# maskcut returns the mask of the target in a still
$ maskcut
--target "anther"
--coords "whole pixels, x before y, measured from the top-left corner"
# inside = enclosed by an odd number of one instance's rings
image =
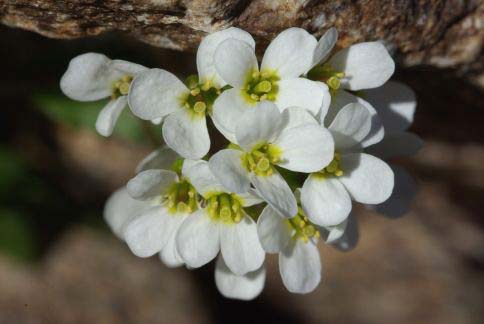
[[[200,88],[197,87],[195,88],[194,89],[190,91],[190,94],[193,96],[197,96],[200,92]]]

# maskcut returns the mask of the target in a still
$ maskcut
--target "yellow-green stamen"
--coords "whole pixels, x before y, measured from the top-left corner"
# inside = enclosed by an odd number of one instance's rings
[[[330,89],[330,92],[333,94],[340,88],[341,84],[341,79],[345,77],[345,74],[342,72],[334,70],[329,64],[320,65],[316,66],[309,71],[307,75],[309,79],[313,80],[322,81],[326,83]]]
[[[172,213],[191,213],[197,210],[197,200],[196,202],[197,194],[195,189],[187,180],[183,179],[181,181],[176,183],[172,184],[167,193],[163,198],[168,209]]]
[[[341,167],[341,154],[335,151],[333,160],[324,168],[320,171],[314,174],[324,178],[327,177],[339,177],[343,176],[344,172],[342,168]]]
[[[278,90],[278,86],[277,84],[280,79],[275,71],[269,71],[265,70],[260,72],[258,71],[251,71],[246,78],[246,80],[242,89],[242,95],[249,103],[254,104],[260,101],[266,100],[275,101]]]
[[[130,75],[125,75],[113,83],[112,90],[111,98],[114,100],[120,97],[128,94],[130,85],[133,79],[134,78]]]
[[[248,171],[253,172],[258,175],[265,175],[269,176],[273,174],[273,164],[280,162],[282,152],[280,148],[272,144],[264,144],[254,148],[251,152],[247,152],[242,155],[242,163]]]
[[[294,232],[293,239],[302,239],[306,243],[312,238],[318,239],[320,237],[320,233],[317,229],[315,225],[309,221],[309,220],[300,206],[298,206],[298,213],[294,217],[287,220],[289,226]]]
[[[189,89],[189,91],[183,95],[180,99],[182,106],[184,107],[193,113],[193,116],[204,117],[208,113],[210,114],[212,111],[212,107],[214,102],[221,92],[221,89],[215,86],[211,80],[200,81],[196,75],[191,75],[186,79],[185,83]]]
[[[242,219],[244,214],[243,213],[242,202],[240,198],[234,194],[222,193],[218,193],[210,196],[207,200],[207,211],[210,218],[215,221],[219,221],[230,224],[239,223]]]

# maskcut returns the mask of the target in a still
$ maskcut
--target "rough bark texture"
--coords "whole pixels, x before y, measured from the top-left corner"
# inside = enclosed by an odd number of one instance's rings
[[[459,1],[455,0],[370,0],[357,1],[345,0],[332,1],[310,0],[92,0],[0,0],[0,16],[3,23],[10,26],[24,28],[52,38],[74,38],[97,35],[109,31],[121,31],[156,46],[180,50],[193,50],[205,34],[233,25],[249,31],[264,45],[282,29],[292,26],[301,26],[317,36],[333,25],[340,31],[339,45],[343,46],[367,40],[383,40],[387,47],[403,66],[427,64],[442,68],[452,68],[484,86],[484,0]]]

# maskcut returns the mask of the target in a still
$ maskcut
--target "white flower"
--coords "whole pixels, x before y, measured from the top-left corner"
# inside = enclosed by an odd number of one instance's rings
[[[215,281],[217,288],[224,297],[243,300],[251,300],[255,298],[260,294],[264,287],[266,275],[266,271],[263,265],[257,270],[249,272],[244,275],[236,275],[229,269],[220,255],[217,259],[215,270]]]
[[[365,107],[357,103],[350,103],[340,110],[328,128],[333,137],[335,145],[335,152],[333,161],[326,167],[318,172],[312,173],[304,182],[301,192],[301,201],[304,211],[313,223],[323,226],[333,226],[341,223],[346,219],[352,208],[351,200],[367,204],[378,204],[383,202],[391,195],[394,183],[394,175],[389,166],[383,161],[371,155],[362,152],[365,145],[362,141],[368,134],[371,129],[372,117]]]
[[[384,159],[391,159],[395,157],[409,156],[415,154],[419,151],[423,144],[422,140],[416,135],[407,131],[413,121],[416,108],[416,100],[414,92],[407,86],[398,82],[389,81],[381,87],[374,89],[366,90],[361,94],[374,106],[378,113],[385,128],[385,136],[382,141],[366,148],[366,152]],[[393,218],[401,216],[408,212],[411,201],[413,201],[417,191],[417,185],[414,179],[402,167],[391,165],[395,175],[395,187],[391,196],[383,203],[371,207],[385,216]]]
[[[259,101],[268,100],[274,102],[281,111],[292,106],[298,106],[309,110],[313,115],[317,115],[323,104],[327,106],[330,98],[327,86],[323,83],[309,80],[300,76],[306,73],[311,66],[313,53],[317,43],[315,38],[306,31],[300,28],[289,28],[278,35],[270,44],[265,53],[259,70],[254,48],[243,41],[232,39],[226,40],[219,45],[215,53],[215,67],[220,76],[233,88],[223,92],[214,104],[214,113],[213,118],[218,125],[219,129],[231,142],[235,142],[235,129],[237,122],[245,112],[251,110]]]
[[[180,159],[175,161],[175,168],[182,167],[180,178],[176,172],[162,169],[144,169],[151,166],[166,166],[175,155],[164,148],[153,153],[137,168],[141,170],[137,176],[130,180],[125,188],[121,189],[111,196],[106,205],[105,212],[105,218],[112,229],[121,239],[125,240],[133,253],[140,257],[148,257],[160,252],[160,259],[168,266],[172,267],[182,265],[183,261],[177,251],[174,237],[183,221],[198,209],[197,194],[190,182],[184,177],[193,162],[189,160],[181,161]],[[167,156],[159,154],[167,152]]]
[[[127,103],[127,96],[131,81],[138,74],[148,69],[140,65],[121,60],[112,60],[104,55],[95,53],[86,53],[73,58],[70,62],[67,70],[61,79],[60,84],[61,89],[65,95],[72,99],[80,101],[95,101],[110,97],[110,101],[100,112],[96,122],[96,128],[99,133],[104,136],[110,136],[117,120]]]
[[[320,39],[314,53],[312,68],[308,73],[309,78],[315,80],[325,81],[329,87],[332,95],[330,107],[326,117],[328,125],[332,120],[339,110],[349,103],[357,102],[363,104],[369,111],[374,119],[371,130],[362,142],[366,145],[370,145],[378,142],[384,137],[384,130],[382,125],[377,116],[376,110],[367,102],[359,97],[355,96],[346,90],[356,91],[366,89],[370,89],[378,87],[382,85],[390,78],[394,71],[395,65],[393,60],[384,46],[378,42],[369,42],[359,43],[348,47],[337,52],[331,56],[331,53],[336,43],[338,37],[336,29],[331,28]]]
[[[133,114],[142,119],[149,119],[164,118],[162,130],[164,140],[168,146],[185,158],[198,159],[206,155],[210,147],[210,140],[206,123],[206,115],[211,113],[213,103],[220,93],[222,87],[226,84],[220,77],[215,70],[213,62],[214,53],[218,45],[226,39],[236,39],[251,48],[256,47],[252,37],[246,32],[236,28],[229,28],[206,36],[200,44],[197,54],[197,60],[198,76],[192,76],[187,79],[187,86],[174,75],[167,71],[159,69],[152,69],[141,74],[133,81],[129,96],[129,104]]]
[[[258,220],[257,225],[258,234],[262,245],[266,253],[279,253],[279,268],[282,280],[287,289],[291,292],[296,293],[308,293],[314,290],[318,285],[321,279],[321,264],[319,252],[316,245],[320,235],[319,228],[308,220],[303,211],[299,209],[298,213],[293,217],[289,219],[281,218],[279,214],[270,206],[266,206]]]
[[[217,176],[218,180],[233,192],[248,192],[251,182],[261,197],[282,215],[286,217],[293,217],[297,211],[296,201],[292,191],[284,179],[275,168],[276,165],[292,171],[308,173],[318,171],[328,164],[333,159],[334,145],[330,132],[319,126],[306,110],[299,108],[288,109],[281,114],[276,106],[269,101],[261,101],[255,108],[248,111],[244,114],[238,123],[235,132],[235,137],[241,149],[227,149],[219,151],[210,158],[209,162],[212,172]],[[314,123],[308,123],[305,119],[312,119]]]
[[[188,177],[195,188],[205,199],[204,207],[185,220],[177,234],[176,243],[180,254],[187,265],[194,268],[201,267],[215,258],[220,251],[225,263],[232,273],[240,276],[260,268],[264,260],[265,254],[258,239],[256,225],[252,218],[247,214],[243,208],[262,202],[259,198],[249,193],[241,194],[234,194],[221,185],[211,172],[206,161],[198,161],[188,172]]]

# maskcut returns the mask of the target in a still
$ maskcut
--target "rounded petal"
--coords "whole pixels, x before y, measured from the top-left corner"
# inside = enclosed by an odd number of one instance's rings
[[[396,132],[387,134],[382,141],[378,143],[367,148],[365,151],[372,155],[376,156],[383,159],[387,159],[395,157],[402,157],[415,155],[423,146],[423,140],[415,134],[406,132]]]
[[[256,189],[259,196],[261,197],[281,215],[284,217],[289,218],[294,217],[297,213],[297,203],[294,195],[291,189],[283,177],[275,169],[271,176],[258,176],[254,174],[251,174],[251,181]]]
[[[363,95],[366,100],[370,102],[377,111],[381,119],[386,130],[392,132],[405,131],[413,123],[414,115],[417,103],[415,93],[411,88],[400,82],[388,81],[381,87],[364,91]]]
[[[279,87],[275,103],[281,111],[289,107],[294,106],[305,108],[315,116],[318,114],[323,104],[323,100],[326,96],[330,96],[329,92],[326,87],[319,82],[312,81],[304,78],[294,78],[278,81],[278,87]]]
[[[108,199],[105,205],[103,214],[105,220],[110,228],[119,238],[124,240],[124,229],[127,224],[140,215],[144,210],[152,206],[148,203],[132,199],[128,193],[126,187],[122,187],[112,194]]]
[[[333,226],[329,226],[324,229],[326,235],[325,236],[325,242],[328,244],[335,242],[341,238],[343,236],[347,226],[349,218],[351,217],[351,215],[347,215],[349,216],[341,223]]]
[[[257,228],[259,239],[264,250],[269,253],[278,253],[284,249],[291,239],[292,229],[288,226],[287,219],[282,218],[272,207],[266,206],[262,212],[257,222]]]
[[[371,155],[363,153],[355,153],[351,154],[343,154],[341,160],[341,164],[344,174],[339,179],[347,189],[352,199],[360,203],[373,204],[378,204],[383,202],[389,198],[392,192],[394,185],[394,174],[390,167],[383,161]]]
[[[247,192],[243,193],[238,193],[237,195],[241,200],[241,205],[244,207],[248,207],[260,204],[264,202],[264,201],[257,193],[254,189],[250,188]]]
[[[264,261],[265,253],[259,241],[256,224],[251,217],[245,216],[239,223],[233,224],[221,224],[220,229],[220,237],[221,253],[225,263],[232,272],[237,275],[243,275],[249,272],[254,271],[260,268]]]
[[[230,149],[224,149],[226,150],[221,150],[212,156],[209,161],[209,165],[212,172],[223,185],[232,192],[239,193],[244,193],[248,191],[250,187],[249,171],[242,165],[242,151]]]
[[[165,207],[161,206],[155,206],[145,211],[142,215],[141,215],[126,226],[124,233],[126,242],[131,250],[136,256],[143,257],[149,257],[161,251],[170,237],[173,231],[177,226],[176,217],[169,214]]]
[[[191,183],[195,188],[197,192],[204,196],[211,193],[222,192],[226,192],[226,188],[220,183],[214,174],[210,169],[208,161],[199,161],[187,170],[185,176],[187,176]]]
[[[189,110],[183,108],[183,110],[170,114],[165,120],[162,127],[162,132],[165,143],[176,152],[183,157],[189,159],[199,159],[205,156],[208,152],[210,148],[210,138],[208,132],[205,116],[201,117],[193,115]]]
[[[330,243],[334,247],[341,251],[346,252],[352,250],[357,244],[359,239],[359,235],[358,224],[356,217],[354,215],[350,215],[345,229],[343,235],[339,238]]]
[[[127,103],[127,96],[121,96],[115,100],[110,100],[106,106],[101,110],[97,118],[95,126],[99,134],[106,137],[110,136],[112,133],[117,120],[125,107]]]
[[[338,37],[338,31],[333,27],[328,30],[323,35],[318,42],[314,52],[312,66],[314,66],[323,63],[330,54],[334,47],[337,41]]]
[[[149,69],[147,67],[138,64],[123,60],[115,59],[117,60],[112,60],[110,64],[112,68],[124,75],[128,75],[135,76],[142,72],[143,72]]]
[[[305,29],[294,27],[283,31],[270,43],[265,52],[260,69],[276,70],[281,79],[292,78],[298,77],[304,74],[311,68],[312,64],[313,54],[317,44],[316,38],[310,34]]]
[[[230,38],[220,43],[215,52],[214,61],[216,70],[223,80],[230,85],[237,88],[241,88],[244,84],[248,75],[258,68],[257,57],[256,59],[254,47],[244,41],[236,39]]]
[[[272,143],[277,137],[283,129],[285,122],[282,115],[274,104],[269,101],[262,101],[257,104],[257,106],[247,111],[241,118],[236,127],[236,132],[235,132],[238,144],[247,151],[252,150],[254,146],[267,143]]]
[[[397,218],[403,216],[410,210],[411,204],[417,192],[417,184],[411,175],[402,168],[397,166],[391,166],[395,176],[395,184],[393,192],[389,199],[382,203],[374,206],[372,206],[374,210],[389,218]]]
[[[219,97],[215,101],[213,107],[213,113],[212,118],[216,127],[230,142],[238,144],[237,143],[235,135],[236,126],[241,119],[245,112],[255,108],[249,105],[242,97],[239,89],[230,89],[221,93]]]
[[[384,45],[378,42],[366,42],[353,45],[338,52],[328,62],[334,70],[344,72],[345,76],[342,80],[341,84],[343,88],[356,91],[363,89],[369,89],[378,87],[384,84],[393,75],[395,68],[395,64]]]
[[[303,108],[297,107],[287,107],[282,114],[285,121],[284,125],[285,130],[296,127],[306,124],[313,124],[318,125],[318,123],[314,116],[307,110]]]
[[[159,255],[161,260],[166,266],[171,268],[178,267],[184,264],[183,260],[178,252],[176,244],[176,236],[179,229],[181,225],[188,216],[188,215],[179,215],[173,216],[173,220],[177,224],[173,224],[173,228],[172,232],[167,241],[165,245],[162,249]]]
[[[164,146],[152,152],[139,163],[136,169],[136,174],[146,170],[153,169],[163,169],[168,170],[172,167],[176,160],[180,159],[180,156],[174,151],[168,147]]]
[[[310,220],[314,223],[321,226],[333,226],[341,223],[347,218],[352,208],[352,204],[351,199],[346,189],[338,179],[330,177],[325,178],[312,174],[304,182],[301,192],[301,204],[304,211]]]
[[[182,98],[184,94],[188,92],[188,88],[174,75],[167,71],[159,69],[150,69],[140,74],[132,81],[128,96],[128,100],[130,108],[134,115],[145,120],[151,120],[165,116],[182,108]]]
[[[219,291],[224,297],[229,298],[243,300],[251,300],[255,298],[260,294],[264,287],[266,275],[266,271],[264,266],[262,266],[258,269],[241,276],[236,275],[230,271],[230,270],[224,262],[222,257],[218,257],[215,270],[215,282]]]
[[[248,44],[251,48],[255,49],[255,42],[251,35],[243,30],[235,27],[232,27],[207,35],[201,42],[198,49],[196,58],[199,77],[202,83],[206,80],[211,80],[216,86],[221,87],[225,86],[226,82],[216,72],[214,60],[215,52],[218,46],[225,40],[230,38],[240,40]]]
[[[340,110],[328,128],[333,136],[335,144],[336,150],[341,151],[346,151],[356,147],[361,148],[361,141],[369,134],[371,127],[371,116],[367,109],[362,105],[358,103],[350,103]]]
[[[62,77],[60,83],[60,88],[65,95],[72,99],[80,101],[94,101],[111,96],[111,82],[113,81],[112,72],[109,65],[111,60],[103,54],[93,53],[86,53],[73,58],[70,62],[67,70]]]
[[[299,126],[284,130],[277,139],[275,143],[282,151],[281,161],[277,163],[279,166],[292,171],[309,173],[318,171],[329,164],[332,161],[334,153],[334,143],[333,138],[328,130],[318,125],[312,124],[306,124]]]
[[[328,112],[330,108],[331,104],[331,97],[332,97],[329,91],[329,88],[325,83],[321,82],[316,82],[321,88],[323,92],[325,92],[324,96],[323,97],[323,101],[318,117],[319,120],[324,120],[324,119]]]
[[[220,249],[220,243],[219,224],[211,220],[204,210],[199,210],[187,218],[183,223],[178,231],[176,238],[177,249],[185,263],[192,268],[197,268],[206,264],[215,258]]]
[[[152,169],[154,170],[149,170],[143,171],[138,174],[127,183],[127,190],[130,196],[135,199],[140,200],[150,200],[158,197],[166,191],[168,187],[178,180],[178,176],[175,172],[166,170]]]
[[[329,125],[332,122],[339,111],[346,106],[351,103],[357,103],[361,104],[366,107],[371,116],[371,128],[368,134],[365,138],[361,143],[361,147],[366,147],[375,144],[382,140],[385,134],[383,124],[377,112],[373,106],[368,102],[364,100],[360,97],[354,95],[347,91],[339,90],[333,98],[327,115],[325,119],[321,119],[323,120],[325,125]]]
[[[292,240],[283,252],[279,254],[279,268],[284,285],[290,292],[304,294],[313,291],[318,285],[321,279],[321,263],[318,249],[315,244],[310,241],[306,243],[299,239],[295,240]]]

